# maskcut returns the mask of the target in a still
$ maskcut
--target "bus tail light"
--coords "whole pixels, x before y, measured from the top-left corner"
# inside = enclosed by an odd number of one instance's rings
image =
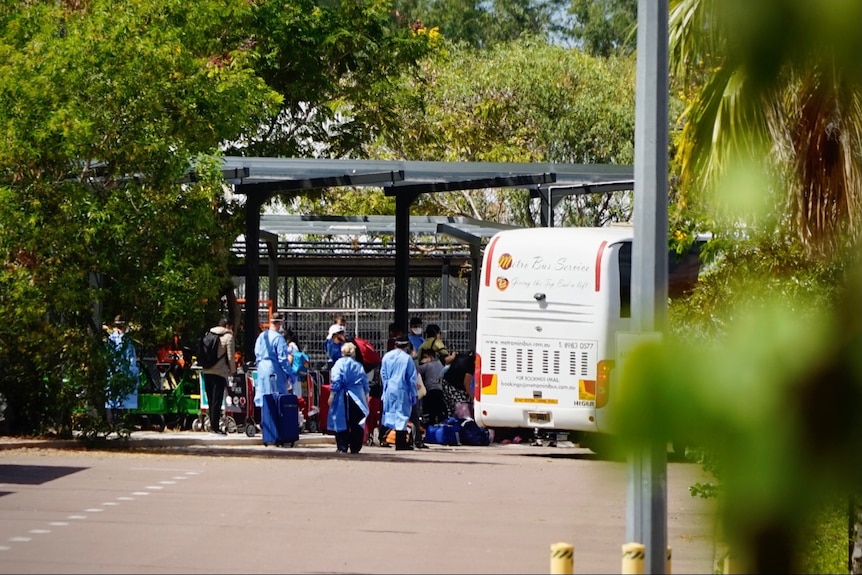
[[[601,408],[606,406],[609,398],[610,378],[611,372],[615,365],[615,360],[600,360],[597,365],[596,400],[596,408]]]
[[[474,391],[474,401],[481,401],[482,377],[481,360],[481,356],[477,353],[475,354],[474,373],[473,385]]]

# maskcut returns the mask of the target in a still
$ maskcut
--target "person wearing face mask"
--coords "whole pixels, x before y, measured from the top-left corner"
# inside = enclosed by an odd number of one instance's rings
[[[286,340],[281,333],[285,317],[280,313],[276,313],[271,316],[269,329],[265,330],[258,336],[254,346],[257,371],[257,378],[254,401],[256,407],[261,407],[264,395],[276,393],[284,394],[288,392],[288,379],[290,371],[290,365],[288,361],[288,348]]]
[[[409,323],[409,330],[408,337],[413,350],[418,350],[424,341],[423,331],[423,322],[421,318],[417,317],[413,317]]]
[[[342,357],[341,348],[346,341],[346,334],[344,326],[339,324],[333,324],[329,329],[325,346],[329,369],[332,368],[336,361]]]

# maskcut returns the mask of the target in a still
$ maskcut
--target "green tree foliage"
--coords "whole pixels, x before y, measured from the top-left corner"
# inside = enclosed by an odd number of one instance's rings
[[[710,248],[716,256],[689,300],[672,304],[670,318],[675,330],[663,344],[636,349],[622,368],[617,417],[624,434],[636,446],[646,437],[661,440],[687,437],[703,447],[719,480],[722,533],[735,556],[748,572],[795,572],[813,567],[800,556],[822,510],[858,491],[861,478],[855,455],[862,449],[862,371],[858,351],[862,335],[859,305],[858,210],[859,38],[847,28],[860,17],[858,3],[759,2],[671,0],[671,30],[673,68],[689,99],[682,134],[675,141],[684,184],[679,206],[693,208],[714,226],[717,239]],[[846,528],[832,535],[846,548]]]
[[[583,49],[590,54],[605,57],[633,53],[636,47],[637,0],[572,0],[568,12],[575,18],[571,34]]]
[[[631,164],[633,159],[634,109],[634,62],[629,59],[595,59],[579,51],[524,38],[479,54],[454,49],[445,60],[434,62],[427,70],[426,83],[413,85],[412,89],[424,95],[424,108],[421,115],[407,107],[402,116],[411,129],[390,136],[387,145],[394,156],[453,161],[521,161]],[[505,190],[497,195],[478,191],[455,194],[436,194],[423,198],[427,210],[530,225],[538,219],[530,210],[524,191]],[[581,196],[563,201],[558,212],[567,223],[602,223],[610,219],[628,219],[628,204],[620,197]]]
[[[489,2],[481,2],[474,0],[399,0],[396,4],[398,11],[412,22],[430,28],[437,28],[444,37],[451,42],[477,48],[489,48],[497,44],[510,42],[524,36],[539,36],[547,40],[559,37],[565,33],[565,25],[559,21],[565,8],[563,0],[493,0]]]
[[[857,416],[862,406],[862,367],[857,354],[862,337],[858,304],[859,279],[857,259],[822,267],[812,266],[799,249],[776,242],[772,246],[750,245],[729,254],[723,266],[704,276],[691,301],[671,305],[671,323],[692,326],[668,337],[661,346],[639,348],[625,361],[616,415],[623,434],[636,446],[645,436],[665,441],[682,438],[706,451],[718,476],[723,539],[747,573],[799,572],[807,535],[825,507],[855,491],[862,479],[855,455],[862,449],[862,427]],[[846,528],[831,536],[845,542]]]
[[[859,238],[862,206],[859,150],[862,131],[860,104],[862,77],[858,64],[862,41],[852,29],[862,16],[862,4],[844,1],[821,4],[799,0],[787,1],[769,0],[753,4],[742,1],[671,0],[670,28],[671,58],[674,72],[681,81],[693,83],[697,91],[685,114],[684,144],[678,148],[687,191],[711,190],[727,176],[730,165],[755,162],[778,173],[782,223],[801,239],[808,250],[827,256]],[[725,203],[739,195],[712,198],[711,203]]]
[[[14,430],[42,431],[51,428],[68,430],[70,407],[77,394],[89,395],[104,379],[105,361],[100,361],[101,327],[91,325],[94,302],[100,302],[107,317],[122,312],[133,321],[135,337],[146,350],[189,323],[201,322],[206,299],[215,303],[227,277],[227,249],[237,233],[216,172],[205,160],[198,168],[200,180],[192,185],[177,185],[192,158],[258,124],[262,111],[280,100],[249,68],[252,56],[236,32],[236,19],[249,9],[247,2],[204,1],[189,10],[187,3],[171,0],[148,0],[126,3],[120,11],[113,2],[95,0],[72,7],[52,2],[19,2],[0,13],[0,164],[0,295],[0,392],[8,399]]]
[[[364,143],[380,128],[393,124],[389,111],[393,104],[393,79],[414,69],[416,61],[434,49],[437,34],[419,26],[411,26],[393,11],[389,2],[341,0],[322,2],[306,0],[268,0],[256,2],[244,30],[257,56],[253,68],[262,79],[282,96],[281,105],[267,109],[258,130],[250,131],[229,150],[243,155],[277,157],[342,157],[356,154]]]
[[[14,431],[67,430],[73,404],[83,396],[99,407],[106,363],[100,326],[91,325],[94,309],[105,319],[121,312],[127,316],[142,355],[151,354],[156,344],[212,321],[223,291],[232,287],[228,272],[229,248],[241,229],[241,204],[227,197],[217,162],[208,158],[225,147],[248,154],[295,155],[339,155],[356,149],[388,120],[392,82],[432,49],[437,33],[411,29],[393,15],[385,2],[310,2],[275,0],[132,0],[120,6],[106,0],[16,0],[0,4],[0,358],[0,392],[9,402]],[[182,179],[191,166],[197,176],[191,181]]]
[[[467,48],[450,48],[445,56],[425,61],[422,79],[405,78],[393,129],[382,131],[380,139],[366,152],[373,157],[420,160],[455,161],[591,163],[632,164],[633,160],[634,106],[634,62],[630,59],[598,59],[575,50],[526,39],[478,52]],[[499,192],[479,190],[473,191],[427,194],[421,197],[413,209],[413,214],[458,215],[534,226],[538,215],[532,212],[526,191],[506,190]],[[558,218],[571,225],[600,225],[610,220],[627,220],[631,213],[630,195],[616,194],[612,196],[580,196],[567,199],[558,209]],[[381,192],[326,192],[300,209],[320,213],[364,213],[394,213],[394,200],[383,198]]]

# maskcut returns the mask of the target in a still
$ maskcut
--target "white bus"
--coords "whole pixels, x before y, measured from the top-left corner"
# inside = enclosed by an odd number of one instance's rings
[[[477,316],[475,399],[475,419],[481,426],[576,432],[581,444],[595,449],[599,435],[609,433],[606,409],[613,396],[609,378],[616,355],[616,333],[631,331],[631,267],[633,231],[630,225],[604,228],[535,228],[501,231],[490,240],[485,251],[480,281]]]

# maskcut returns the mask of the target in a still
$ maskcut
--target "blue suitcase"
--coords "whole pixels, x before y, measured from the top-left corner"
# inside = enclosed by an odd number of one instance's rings
[[[436,425],[430,425],[426,428],[424,442],[429,444],[433,444],[454,446],[461,445],[460,436],[460,427],[446,422]]]
[[[281,446],[288,444],[292,447],[299,438],[299,426],[298,419],[299,409],[297,396],[293,394],[282,394],[277,393],[264,395],[261,413],[261,425],[262,439],[265,446],[272,445]]]

